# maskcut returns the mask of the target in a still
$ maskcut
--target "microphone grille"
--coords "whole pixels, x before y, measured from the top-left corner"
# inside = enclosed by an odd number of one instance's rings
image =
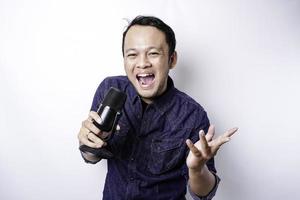
[[[104,98],[103,102],[102,103],[103,106],[108,106],[116,111],[120,111],[124,105],[126,100],[127,94],[123,92],[116,88],[112,87],[108,90],[108,91]]]

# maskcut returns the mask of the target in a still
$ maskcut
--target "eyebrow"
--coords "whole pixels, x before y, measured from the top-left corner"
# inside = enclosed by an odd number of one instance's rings
[[[146,50],[148,51],[154,49],[158,50],[159,51],[163,51],[163,48],[159,47],[149,46],[151,47],[147,47]],[[134,48],[130,48],[126,50],[125,53],[129,52],[130,51],[135,51],[138,49]]]
[[[133,48],[129,48],[131,49],[128,49],[124,52],[126,53],[130,51],[135,51],[137,49]]]

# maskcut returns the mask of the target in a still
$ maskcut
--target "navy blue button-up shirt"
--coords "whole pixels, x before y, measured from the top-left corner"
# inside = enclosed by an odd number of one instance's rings
[[[168,87],[166,92],[143,109],[141,100],[133,86],[125,75],[124,76],[108,77],[100,84],[95,94],[91,110],[96,111],[104,96],[110,87],[115,87],[123,91],[127,94],[127,99],[119,121],[120,131],[115,132],[109,141],[107,147],[114,155],[114,159],[107,159],[108,167],[103,194],[103,199],[108,200],[139,199],[160,199],[164,200],[173,199],[185,199],[188,177],[188,170],[186,164],[186,158],[188,154],[188,148],[185,142],[188,137],[194,142],[200,139],[198,133],[202,128],[206,133],[209,126],[209,121],[206,113],[202,107],[190,97],[174,87],[173,82],[169,76],[168,81]],[[214,173],[216,173],[213,158],[207,164],[208,168]],[[202,199],[209,199],[212,197],[199,198]],[[209,195],[213,196],[214,191]]]

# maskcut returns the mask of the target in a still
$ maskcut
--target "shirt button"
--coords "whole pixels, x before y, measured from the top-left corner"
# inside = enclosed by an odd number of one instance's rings
[[[134,158],[130,158],[130,161],[134,161],[135,159]]]
[[[135,179],[132,177],[130,177],[130,181],[133,181]]]

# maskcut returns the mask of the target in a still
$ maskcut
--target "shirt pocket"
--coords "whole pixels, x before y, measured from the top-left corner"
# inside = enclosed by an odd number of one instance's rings
[[[171,170],[180,164],[180,163],[185,162],[184,157],[184,152],[185,146],[183,143],[184,138],[165,138],[163,139],[153,139],[151,143],[151,147],[150,158],[148,164],[148,168],[151,173],[157,175],[165,173]]]

